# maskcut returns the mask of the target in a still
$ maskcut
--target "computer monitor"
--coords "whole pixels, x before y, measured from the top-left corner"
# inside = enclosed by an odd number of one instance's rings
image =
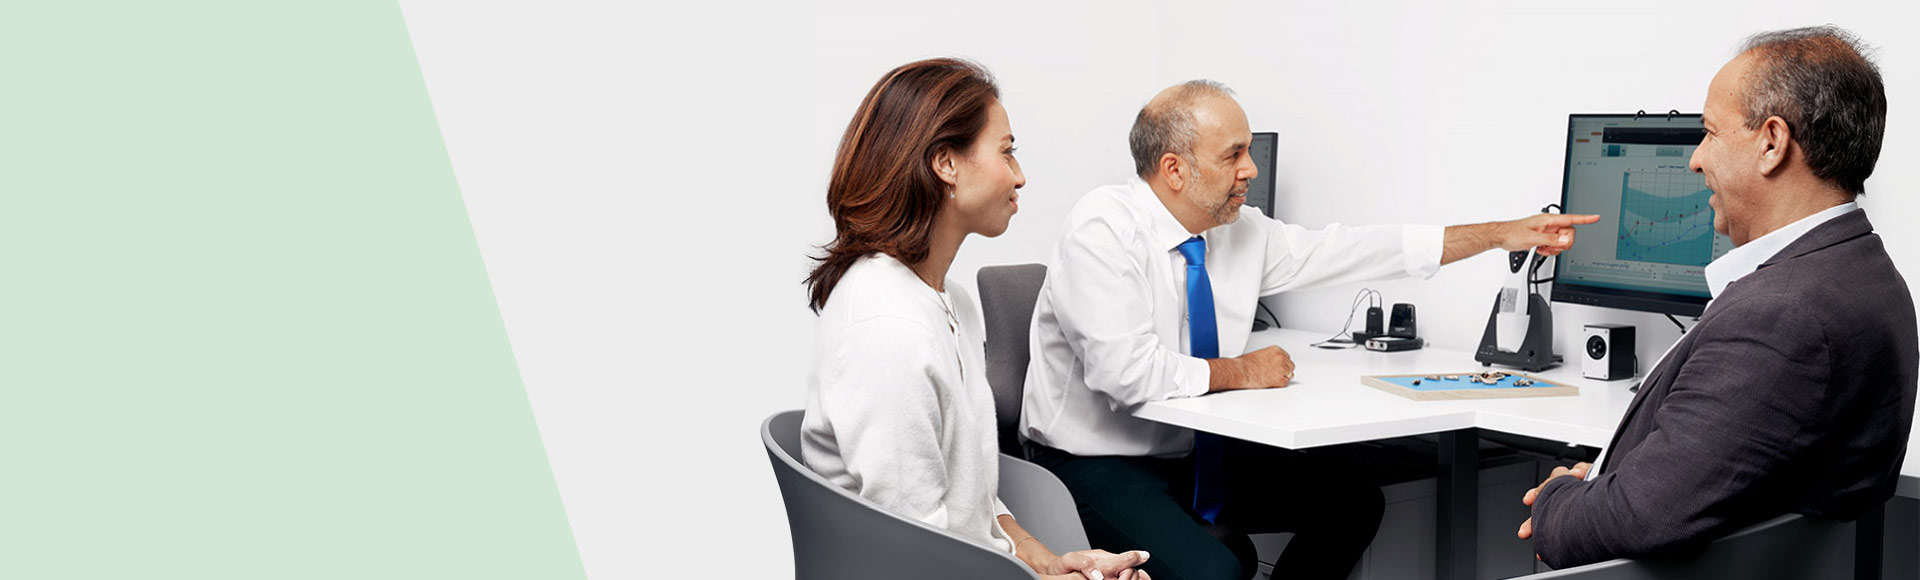
[[[1576,244],[1555,261],[1552,301],[1678,315],[1699,316],[1709,298],[1704,267],[1733,247],[1729,238],[1714,231],[1709,191],[1701,175],[1690,171],[1689,160],[1705,134],[1699,114],[1575,114],[1570,116],[1561,207],[1565,213],[1601,215],[1599,223],[1582,226]]]
[[[1274,218],[1275,172],[1278,133],[1270,132],[1257,132],[1252,134],[1252,141],[1248,151],[1258,169],[1258,175],[1251,181],[1247,196],[1247,205],[1255,207],[1269,218]]]

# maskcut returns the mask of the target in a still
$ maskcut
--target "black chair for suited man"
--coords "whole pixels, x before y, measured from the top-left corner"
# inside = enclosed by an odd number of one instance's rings
[[[1855,523],[1834,521],[1789,514],[1743,529],[1711,543],[1699,555],[1681,559],[1618,559],[1521,577],[1513,580],[1663,580],[1689,578],[1737,578],[1757,580],[1846,579],[1878,576],[1869,572],[1856,572]]]

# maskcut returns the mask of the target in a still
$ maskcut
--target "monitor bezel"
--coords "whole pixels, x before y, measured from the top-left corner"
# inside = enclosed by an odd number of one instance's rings
[[[1563,282],[1558,279],[1560,260],[1554,260],[1550,299],[1555,302],[1664,314],[1694,317],[1700,316],[1710,298],[1706,297],[1605,287]],[[1572,166],[1573,133],[1578,122],[1584,119],[1615,118],[1626,120],[1649,117],[1663,117],[1670,121],[1677,119],[1701,119],[1701,113],[1646,114],[1590,113],[1569,114],[1565,136],[1566,149],[1563,164],[1563,185],[1559,206],[1563,212],[1567,211],[1570,193]]]
[[[1264,193],[1265,207],[1253,204],[1253,192],[1249,191],[1249,204],[1254,206],[1270,219],[1275,218],[1275,210],[1274,206],[1277,202],[1277,175],[1266,175],[1266,189]],[[1263,136],[1270,138],[1272,143],[1265,160],[1265,165],[1261,166],[1261,160],[1253,159],[1257,167],[1262,167],[1267,171],[1276,171],[1278,146],[1278,132],[1253,132],[1249,147],[1249,156],[1252,156],[1251,142],[1259,140]]]

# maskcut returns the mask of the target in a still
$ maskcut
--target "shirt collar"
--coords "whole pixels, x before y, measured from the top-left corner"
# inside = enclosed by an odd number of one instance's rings
[[[1811,215],[1735,248],[1706,266],[1704,272],[1711,296],[1716,298],[1721,295],[1728,285],[1753,272],[1763,263],[1814,228],[1832,219],[1858,209],[1857,202],[1847,202]]]
[[[1128,181],[1133,203],[1146,213],[1148,220],[1149,234],[1157,246],[1169,252],[1196,235],[1187,230],[1175,217],[1144,180],[1136,176],[1130,176]],[[1199,237],[1206,237],[1203,231]]]

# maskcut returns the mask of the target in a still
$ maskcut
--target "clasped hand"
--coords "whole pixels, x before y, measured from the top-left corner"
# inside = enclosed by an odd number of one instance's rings
[[[1534,505],[1540,491],[1549,482],[1558,477],[1570,476],[1579,479],[1584,479],[1592,467],[1590,463],[1582,462],[1569,467],[1555,467],[1547,479],[1524,494],[1522,503],[1530,507]],[[1520,525],[1517,534],[1520,539],[1531,539],[1533,530],[1530,517]]]
[[[1050,580],[1151,580],[1147,573],[1136,569],[1148,560],[1149,555],[1146,551],[1136,550],[1115,554],[1102,550],[1086,550],[1062,554],[1040,572]]]

